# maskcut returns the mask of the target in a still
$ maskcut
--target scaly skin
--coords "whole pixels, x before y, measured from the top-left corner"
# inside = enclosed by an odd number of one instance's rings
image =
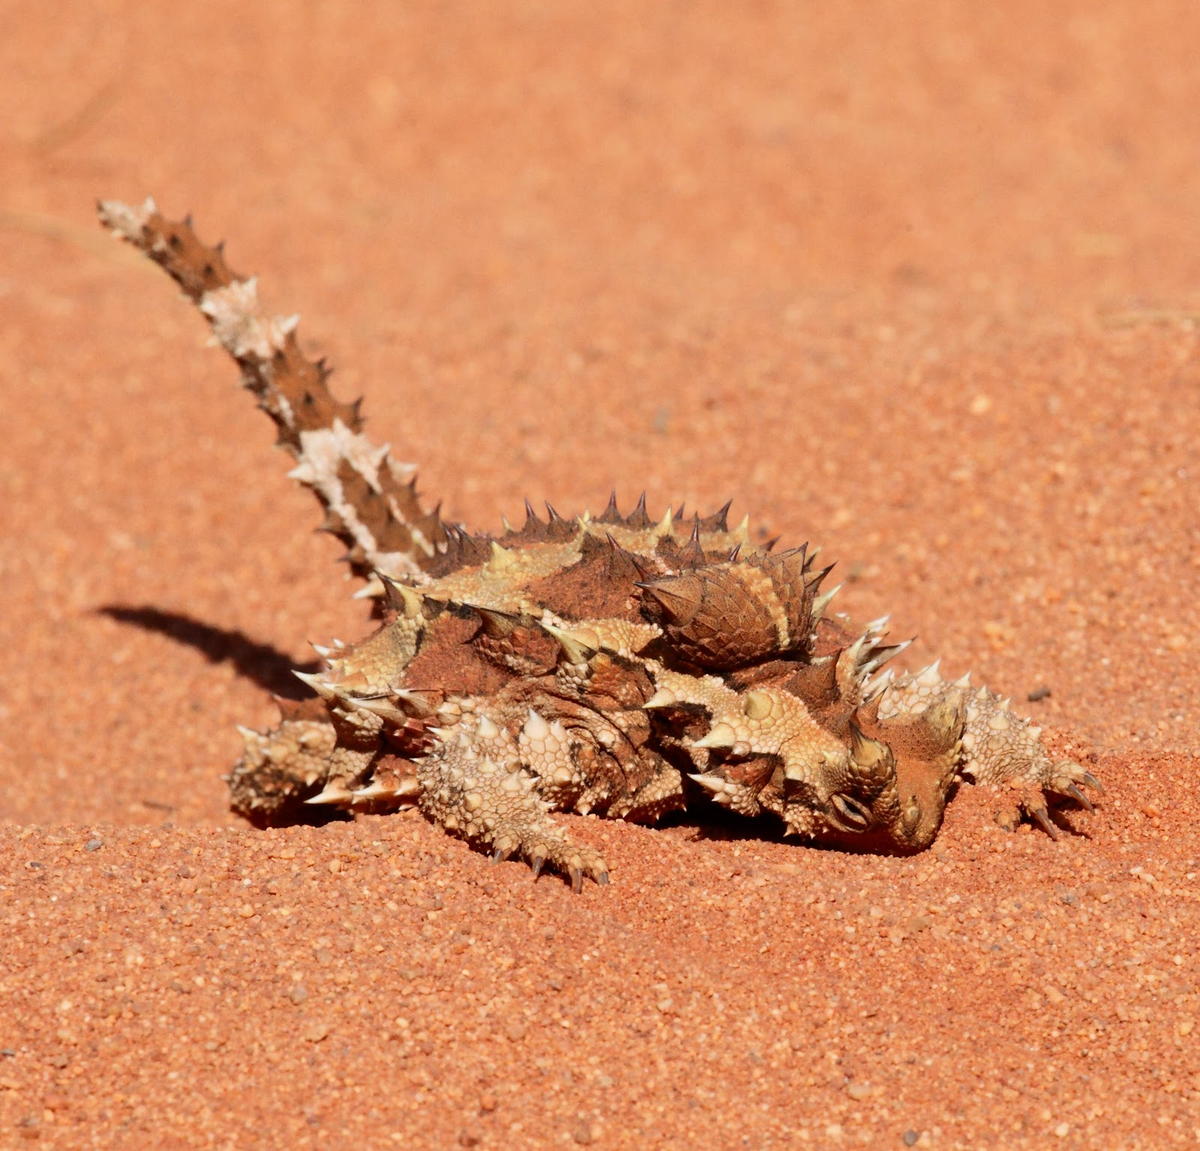
[[[160,264],[196,303],[297,462],[291,475],[314,492],[366,593],[379,599],[383,623],[361,643],[317,648],[323,670],[305,677],[314,698],[286,708],[279,727],[264,734],[243,729],[245,753],[229,777],[233,809],[262,824],[293,817],[303,804],[379,813],[415,803],[432,821],[502,860],[512,855],[567,876],[577,891],[585,877],[607,883],[608,866],[594,850],[574,845],[550,813],[577,812],[650,822],[669,810],[713,800],[745,815],[774,812],[789,833],[884,852],[921,851],[937,837],[950,787],[958,780],[1002,786],[996,819],[1006,827],[1029,815],[1054,837],[1046,797],[1060,794],[1092,810],[1080,787],[1101,787],[1081,765],[1051,757],[1034,728],[990,690],[942,679],[937,665],[897,677],[879,669],[907,644],[886,645],[880,620],[860,629],[827,609],[835,591],[821,591],[828,572],[805,547],[774,555],[751,544],[746,522],[730,530],[725,514],[649,517],[643,499],[623,517],[613,496],[602,515],[540,519],[530,506],[524,526],[495,538],[470,533],[422,508],[410,472],[362,435],[358,405],[341,405],[327,389],[328,371],[301,355],[294,318],[269,316],[258,304],[255,282],[234,275],[218,249],[202,246],[188,222],[171,223],[148,201],[137,208],[106,201],[100,208],[102,223]]]

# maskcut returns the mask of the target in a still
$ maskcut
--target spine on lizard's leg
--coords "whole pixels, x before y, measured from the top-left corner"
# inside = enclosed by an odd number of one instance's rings
[[[256,278],[239,276],[227,264],[221,244],[208,248],[197,237],[189,217],[177,223],[162,216],[151,198],[136,207],[109,200],[98,204],[101,224],[163,267],[208,320],[216,340],[240,366],[243,383],[276,425],[278,441],[297,461],[290,475],[313,492],[326,515],[321,528],[343,541],[352,573],[377,585],[376,574],[403,581],[430,569],[446,551],[449,534],[437,511],[424,511],[418,495],[412,466],[391,460],[388,445],[374,445],[363,433],[358,401],[348,404],[336,400],[329,387],[330,371],[322,361],[310,361],[301,350],[296,336],[297,316],[273,316],[259,305]]]

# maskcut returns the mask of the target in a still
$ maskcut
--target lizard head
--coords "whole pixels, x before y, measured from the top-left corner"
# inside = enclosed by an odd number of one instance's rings
[[[948,792],[960,754],[960,738],[963,726],[963,707],[960,695],[948,693],[921,712],[880,721],[877,707],[861,708],[849,726],[849,744],[844,762],[831,779],[832,786],[824,797],[805,797],[830,832],[846,846],[876,853],[905,853],[923,850],[932,843],[940,827]]]

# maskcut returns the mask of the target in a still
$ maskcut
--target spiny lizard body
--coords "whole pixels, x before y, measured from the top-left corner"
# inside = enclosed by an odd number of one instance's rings
[[[269,315],[259,305],[255,280],[241,278],[183,222],[168,222],[149,199],[138,207],[102,202],[101,222],[165,268],[204,315],[297,463],[290,475],[314,492],[326,513],[323,527],[344,541],[351,568],[379,603],[382,625],[362,642],[318,647],[322,669],[303,678],[314,694],[300,703],[281,702],[282,722],[266,734],[244,729],[245,753],[228,777],[234,809],[261,824],[291,819],[306,805],[380,813],[415,804],[435,823],[501,859],[511,856],[563,873],[578,890],[585,876],[607,883],[608,867],[597,851],[575,844],[551,812],[572,812],[651,822],[672,810],[712,800],[746,816],[775,813],[787,834],[881,852],[911,852],[934,842],[951,787],[960,781],[999,786],[998,821],[1009,827],[1026,814],[1054,836],[1046,799],[1057,794],[1093,809],[1080,787],[1101,787],[1082,765],[1050,755],[1039,730],[989,689],[943,678],[937,665],[898,675],[883,666],[907,644],[886,642],[883,619],[859,627],[828,609],[836,588],[823,588],[830,571],[807,546],[778,553],[752,543],[746,522],[730,528],[726,507],[708,516],[648,515],[644,497],[625,515],[613,497],[598,516],[540,516],[527,504],[525,525],[494,537],[470,533],[422,506],[411,471],[365,437],[357,404],[339,403],[328,389],[328,369],[302,355],[294,318]]]

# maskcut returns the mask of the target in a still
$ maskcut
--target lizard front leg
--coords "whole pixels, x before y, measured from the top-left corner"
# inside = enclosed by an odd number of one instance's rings
[[[439,732],[440,746],[417,763],[421,809],[431,821],[487,851],[498,861],[515,856],[529,862],[536,877],[545,866],[568,877],[575,892],[580,891],[585,874],[599,884],[608,883],[608,866],[594,849],[572,843],[548,818],[553,805],[540,795],[539,779],[524,765],[516,740],[482,710],[465,711],[454,727]]]
[[[1052,838],[1057,838],[1057,831],[1048,814],[1048,799],[1052,794],[1069,797],[1091,812],[1093,804],[1081,788],[1104,791],[1098,779],[1078,762],[1054,757],[1043,742],[1041,728],[1010,710],[1009,701],[984,686],[970,691],[966,676],[954,682],[943,679],[936,664],[889,684],[879,700],[880,719],[924,712],[952,691],[967,693],[957,777],[978,784],[1002,788],[1002,798],[995,812],[996,822],[1011,830],[1023,814],[1037,821]]]

